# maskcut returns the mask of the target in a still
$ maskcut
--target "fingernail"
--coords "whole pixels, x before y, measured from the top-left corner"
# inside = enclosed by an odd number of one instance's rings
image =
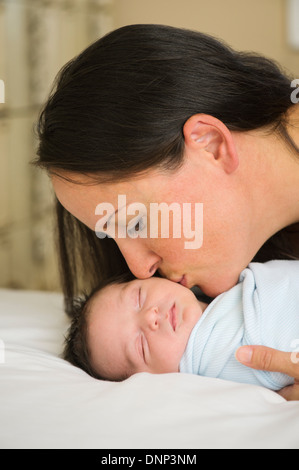
[[[236,351],[236,357],[241,363],[250,364],[252,359],[253,353],[253,348],[245,346],[240,348]]]

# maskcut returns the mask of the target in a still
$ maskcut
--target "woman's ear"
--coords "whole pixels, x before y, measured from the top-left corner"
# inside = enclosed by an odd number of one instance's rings
[[[186,148],[190,150],[203,150],[212,155],[216,162],[222,166],[226,173],[233,173],[238,168],[239,160],[231,132],[229,130],[220,120],[209,115],[202,114],[198,114],[190,117],[186,122],[183,128],[185,143]]]

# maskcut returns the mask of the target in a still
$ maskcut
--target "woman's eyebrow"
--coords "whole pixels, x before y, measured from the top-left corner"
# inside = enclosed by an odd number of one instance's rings
[[[127,205],[127,203],[122,206],[117,208],[109,217],[106,222],[108,225],[110,221],[113,216],[115,217],[119,211],[123,210]]]
[[[107,224],[108,226],[112,218],[116,216],[118,212],[125,208],[127,204],[126,204],[122,206],[117,208],[115,211],[111,212],[104,225]],[[107,213],[106,215],[102,215],[102,218],[99,220],[105,219],[106,216],[107,218]],[[107,211],[106,207],[105,210],[105,211],[109,212],[111,211]],[[101,204],[100,202],[99,206]],[[111,205],[113,206],[112,203]]]
[[[110,215],[105,223],[108,225],[109,225],[110,221],[114,215],[114,217],[115,217],[119,210],[118,208],[117,210]]]

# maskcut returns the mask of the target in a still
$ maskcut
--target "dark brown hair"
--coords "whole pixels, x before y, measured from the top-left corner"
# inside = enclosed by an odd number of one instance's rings
[[[69,306],[70,308],[69,313],[72,320],[65,339],[65,344],[63,354],[63,358],[75,366],[80,368],[94,378],[102,380],[108,380],[108,378],[94,369],[91,359],[88,343],[88,318],[93,299],[96,293],[97,293],[109,285],[116,284],[121,284],[134,279],[133,275],[129,273],[127,274],[107,279],[89,293],[84,293],[79,297],[73,299]],[[116,381],[120,381],[127,377],[119,377]]]
[[[80,54],[65,65],[56,78],[53,89],[40,115],[37,125],[39,145],[35,164],[53,174],[62,170],[84,174],[94,175],[95,181],[120,181],[156,166],[172,170],[178,168],[183,162],[184,146],[183,127],[188,118],[197,113],[209,114],[219,119],[232,131],[248,131],[263,127],[270,132],[277,132],[294,153],[299,151],[286,129],[288,111],[294,105],[290,98],[290,84],[293,78],[287,76],[276,63],[256,54],[235,51],[222,42],[206,34],[167,26],[146,24],[126,26],[110,33],[92,44]],[[92,288],[106,277],[129,270],[115,242],[111,238],[98,239],[95,234],[72,216],[57,202],[58,237],[63,290],[65,295],[67,312],[74,296],[84,288]],[[257,256],[257,260],[294,256],[283,232],[271,238]]]

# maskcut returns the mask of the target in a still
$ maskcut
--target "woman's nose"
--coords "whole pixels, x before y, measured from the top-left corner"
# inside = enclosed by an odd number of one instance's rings
[[[139,240],[131,240],[127,243],[118,243],[120,249],[125,259],[130,270],[135,277],[141,279],[145,279],[150,277],[154,275],[154,274],[160,266],[162,260],[160,256],[146,246],[143,246],[143,240]]]

